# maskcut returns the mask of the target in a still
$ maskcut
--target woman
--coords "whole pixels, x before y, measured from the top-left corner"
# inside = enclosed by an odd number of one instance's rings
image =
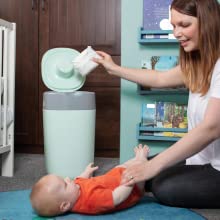
[[[144,86],[152,87],[156,88],[173,87],[185,85],[189,89],[188,114],[189,132],[180,140],[164,151],[154,157],[150,160],[141,162],[134,162],[124,173],[122,182],[129,185],[145,180],[146,182],[147,190],[151,190],[156,198],[162,203],[173,206],[196,208],[220,208],[220,192],[219,188],[220,184],[220,28],[219,24],[220,20],[220,7],[217,0],[174,0],[171,5],[171,21],[173,28],[174,35],[180,43],[180,65],[166,72],[166,74],[153,70],[133,69],[121,67],[115,64],[109,55],[103,52],[97,52],[104,58],[101,60],[95,59],[96,62],[103,65],[110,74],[135,82]]]

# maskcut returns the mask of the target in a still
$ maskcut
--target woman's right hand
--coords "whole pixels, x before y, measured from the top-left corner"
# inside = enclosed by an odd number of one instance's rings
[[[103,66],[107,71],[110,74],[114,74],[114,71],[115,69],[118,65],[113,62],[115,61],[113,61],[111,56],[108,54],[102,51],[96,51],[98,55],[99,54],[102,58],[103,59],[93,58],[93,61],[99,64],[103,65]]]

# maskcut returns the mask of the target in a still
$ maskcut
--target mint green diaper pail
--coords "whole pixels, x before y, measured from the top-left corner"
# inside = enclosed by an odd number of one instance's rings
[[[49,92],[45,92],[43,97],[44,101],[43,108],[44,144],[46,163],[47,172],[55,174],[60,176],[73,178],[79,175],[89,163],[94,161],[95,116],[96,112],[95,105],[95,94],[91,92],[76,91],[76,92],[67,93]]]
[[[78,51],[68,48],[54,48],[45,53],[42,59],[42,78],[45,85],[53,91],[44,92],[43,97],[43,121],[44,147],[47,173],[54,174],[63,177],[75,178],[83,172],[88,164],[94,161],[95,126],[96,107],[95,104],[95,92],[78,91],[83,85],[85,81],[85,77],[80,74],[75,70],[72,62],[75,57],[79,55]]]

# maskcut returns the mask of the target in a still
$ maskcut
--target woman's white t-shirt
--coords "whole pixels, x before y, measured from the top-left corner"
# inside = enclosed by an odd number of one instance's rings
[[[213,71],[210,87],[206,95],[205,96],[201,96],[201,94],[197,93],[191,93],[190,91],[189,97],[187,114],[188,116],[188,130],[190,130],[197,126],[203,119],[207,106],[208,102],[211,97],[219,98],[220,100],[220,59],[218,59]],[[209,163],[216,169],[220,171],[220,138],[211,143],[205,148],[201,151],[193,156],[187,159],[186,162],[187,165],[200,165]],[[215,119],[219,119],[220,115],[220,111],[218,116],[217,114]]]

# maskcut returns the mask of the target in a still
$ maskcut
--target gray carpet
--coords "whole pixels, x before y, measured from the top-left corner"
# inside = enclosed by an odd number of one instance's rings
[[[13,178],[0,176],[0,192],[5,191],[17,190],[28,189],[32,187],[32,186],[38,179],[46,174],[44,155],[40,154],[15,154],[15,171],[14,176]],[[117,158],[95,158],[95,165],[99,165],[99,169],[100,170],[96,171],[95,175],[99,175],[106,172],[108,170],[115,166],[119,164],[119,159]]]
[[[15,154],[15,172],[14,177],[10,178],[8,177],[4,177],[0,176],[0,192],[5,191],[19,190],[26,189],[30,189],[35,182],[41,177],[46,174],[45,163],[44,156],[40,154]],[[119,163],[119,159],[117,158],[100,158],[96,157],[94,162],[96,163],[94,164],[99,166],[99,170],[96,173],[96,175],[100,175],[104,173]],[[220,220],[220,209],[193,209],[193,210],[207,218],[209,220]]]

